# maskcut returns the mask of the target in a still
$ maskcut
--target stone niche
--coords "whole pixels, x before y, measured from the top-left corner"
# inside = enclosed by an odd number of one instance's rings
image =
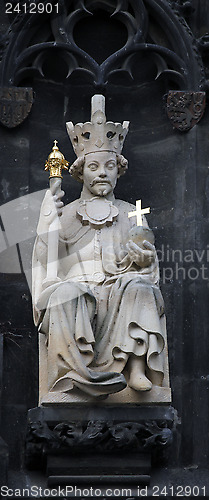
[[[169,384],[167,338],[163,298],[159,286],[159,268],[153,234],[143,214],[150,212],[150,208],[142,209],[141,202],[137,201],[136,206],[114,197],[114,189],[118,178],[126,172],[128,163],[121,153],[124,141],[128,131],[129,122],[117,123],[106,121],[104,96],[96,93],[91,99],[91,121],[75,124],[67,122],[67,129],[77,158],[70,167],[70,175],[83,183],[80,198],[65,206],[60,201],[63,196],[61,189],[62,168],[67,169],[68,163],[58,148],[56,139],[45,166],[50,173],[50,189],[46,192],[41,208],[33,254],[33,295],[34,321],[39,328],[40,382],[40,408],[29,411],[29,429],[27,439],[27,461],[42,463],[45,455],[48,485],[72,482],[84,483],[89,473],[93,482],[97,481],[102,473],[105,485],[110,481],[119,481],[122,476],[128,482],[149,483],[152,458],[165,455],[164,450],[171,444],[175,413],[172,407],[162,406],[171,402],[171,392]],[[113,464],[119,472],[114,478],[110,472]],[[92,416],[92,421],[85,418],[89,411]],[[122,457],[122,450],[127,453]]]
[[[203,92],[208,90],[208,39],[205,26],[209,23],[207,0],[189,2],[160,0],[129,1],[115,9],[115,2],[86,0],[85,5],[78,1],[64,3],[57,19],[52,16],[31,16],[12,15],[13,28],[8,30],[1,39],[1,90],[0,95],[2,183],[2,203],[22,197],[23,193],[40,192],[46,188],[46,175],[41,167],[55,138],[71,165],[75,157],[65,130],[65,122],[72,119],[74,123],[89,121],[91,97],[95,94],[105,94],[107,117],[114,121],[131,120],[130,131],[122,152],[129,160],[129,170],[115,189],[116,198],[133,203],[142,197],[144,207],[152,206],[151,214],[147,217],[155,235],[157,249],[194,249],[196,244],[200,253],[207,247],[208,209],[208,180],[206,170],[208,159],[208,110],[199,124],[204,108]],[[49,396],[46,384],[46,347],[44,334],[40,333],[40,350],[42,369],[40,380],[40,406],[38,406],[38,363],[37,332],[32,322],[29,288],[25,276],[31,268],[28,257],[32,247],[24,242],[10,248],[2,268],[1,293],[4,342],[2,385],[2,436],[10,446],[10,468],[21,469],[26,415],[29,407],[26,446],[26,461],[29,469],[43,469],[50,485],[73,481],[79,484],[120,481],[147,484],[156,466],[160,466],[167,481],[167,469],[163,467],[172,454],[170,447],[173,435],[176,452],[177,479],[187,477],[179,462],[195,476],[196,464],[208,468],[208,449],[205,437],[208,433],[208,289],[206,280],[191,281],[188,277],[189,263],[183,263],[184,271],[175,276],[175,263],[161,260],[162,292],[166,307],[169,360],[174,404],[182,418],[181,441],[174,431],[178,419],[172,405],[167,368],[165,372],[165,386],[146,392],[139,394],[129,388],[98,401],[77,391],[72,401]],[[79,183],[66,175],[62,185],[66,192],[65,205],[80,197]],[[7,447],[2,445],[2,480],[6,481]],[[30,235],[35,234],[36,228],[32,218],[29,223]],[[17,212],[12,211],[13,226],[17,227]],[[1,206],[1,216],[7,233],[6,220]],[[166,270],[168,266],[173,277],[169,279]],[[28,480],[28,469],[24,476],[24,485]],[[196,41],[190,29],[201,38]],[[112,477],[113,467],[118,477]],[[205,64],[205,74],[201,53]]]

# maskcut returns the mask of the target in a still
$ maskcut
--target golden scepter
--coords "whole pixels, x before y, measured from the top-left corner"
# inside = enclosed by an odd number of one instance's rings
[[[48,251],[47,270],[47,274],[45,279],[42,285],[48,286],[57,282],[61,280],[58,276],[58,254],[59,232],[59,221],[58,215],[49,226],[48,237]],[[49,171],[50,175],[49,176],[50,188],[52,196],[57,195],[61,192],[62,174],[62,170],[68,170],[69,163],[65,160],[64,155],[60,152],[57,145],[58,141],[54,140],[54,145],[51,152],[48,157],[48,159],[45,164],[45,171]]]

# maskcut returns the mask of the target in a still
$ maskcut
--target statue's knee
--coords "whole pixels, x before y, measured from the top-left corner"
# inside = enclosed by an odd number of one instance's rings
[[[148,294],[152,293],[152,289],[150,285],[148,284],[143,283],[139,280],[132,280],[128,285],[125,290],[124,295],[127,294],[132,294],[136,295],[138,293],[142,293],[144,296]]]
[[[49,304],[52,308],[53,306],[63,304],[72,300],[78,297],[78,290],[77,286],[70,282],[66,282],[68,283],[62,283],[52,292],[49,303]]]

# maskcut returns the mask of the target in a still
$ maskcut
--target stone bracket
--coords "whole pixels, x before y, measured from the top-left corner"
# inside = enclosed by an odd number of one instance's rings
[[[92,407],[73,404],[71,408],[41,407],[28,410],[28,429],[26,441],[26,464],[29,469],[40,468],[46,472],[50,484],[57,482],[63,484],[73,477],[79,476],[79,482],[89,477],[96,482],[96,476],[103,476],[107,482],[112,474],[112,470],[117,471],[118,476],[130,476],[130,481],[134,481],[135,476],[142,482],[148,484],[152,466],[166,463],[169,456],[169,450],[173,440],[173,433],[175,429],[177,420],[176,412],[171,406],[155,406],[139,407],[130,405],[122,406],[103,407],[99,405]]]

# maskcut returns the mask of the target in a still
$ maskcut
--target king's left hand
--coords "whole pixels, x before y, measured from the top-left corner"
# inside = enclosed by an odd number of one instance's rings
[[[155,259],[156,253],[155,247],[151,243],[146,240],[143,241],[143,246],[144,248],[139,247],[138,245],[131,240],[129,240],[126,245],[130,259],[135,262],[138,266],[143,267],[148,267],[153,263]]]

